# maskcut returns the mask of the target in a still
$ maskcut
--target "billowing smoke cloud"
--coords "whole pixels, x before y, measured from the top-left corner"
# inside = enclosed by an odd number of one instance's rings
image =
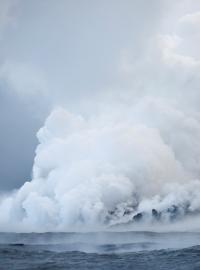
[[[117,86],[113,85],[109,87],[90,101],[81,100],[84,104],[82,113],[69,113],[67,106],[59,107],[52,111],[37,135],[39,141],[34,162],[32,180],[26,183],[11,195],[2,197],[0,204],[0,230],[19,231],[63,231],[86,230],[102,230],[120,225],[139,226],[143,224],[148,226],[158,224],[176,224],[179,220],[183,223],[187,220],[198,220],[200,209],[200,150],[199,143],[200,139],[199,84],[200,59],[197,49],[191,50],[191,46],[198,37],[199,13],[187,14],[179,18],[175,26],[175,32],[157,34],[148,38],[148,47],[139,59],[129,49],[122,51],[119,63],[119,71],[120,81]],[[85,108],[87,103],[89,109]]]

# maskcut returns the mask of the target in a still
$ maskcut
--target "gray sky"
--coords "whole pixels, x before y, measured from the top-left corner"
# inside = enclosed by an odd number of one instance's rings
[[[99,1],[87,0],[42,0],[0,0],[0,126],[1,130],[0,137],[0,189],[4,190],[16,188],[31,177],[31,170],[33,162],[35,148],[37,144],[36,133],[53,107],[60,105],[66,107],[71,111],[81,111],[89,113],[88,106],[92,108],[92,101],[97,98],[101,100],[102,93],[110,93],[110,100],[115,99],[115,93],[132,90],[146,91],[143,86],[144,79],[141,74],[147,79],[151,90],[151,81],[155,79],[157,74],[154,57],[150,52],[155,45],[153,40],[155,36],[164,34],[173,35],[174,29],[179,34],[188,36],[187,28],[175,29],[178,18],[200,10],[200,4],[194,0],[150,0],[128,0],[124,1],[106,0]],[[184,47],[180,47],[181,53],[189,53],[195,57],[199,49],[186,40]],[[141,63],[147,63],[148,69],[141,72]],[[194,35],[195,42],[200,40]],[[195,96],[189,96],[195,100]],[[191,36],[192,31],[188,30]]]

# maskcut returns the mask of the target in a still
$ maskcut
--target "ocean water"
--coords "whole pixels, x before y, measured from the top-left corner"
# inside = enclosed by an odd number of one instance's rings
[[[39,234],[33,233],[22,234],[12,233],[0,233],[0,270],[6,270],[25,269],[29,270],[34,269],[46,269],[50,270],[63,269],[106,269],[110,270],[115,269],[133,269],[138,270],[145,269],[160,270],[169,269],[200,270],[200,233],[174,233],[134,232],[99,232],[97,233],[43,233]]]

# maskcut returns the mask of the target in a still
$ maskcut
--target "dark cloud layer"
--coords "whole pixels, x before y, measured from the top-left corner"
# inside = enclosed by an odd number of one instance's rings
[[[3,190],[11,189],[19,187],[26,179],[30,179],[31,175],[31,167],[32,167],[35,149],[37,142],[35,134],[41,123],[38,119],[33,117],[31,112],[27,106],[26,106],[16,98],[16,96],[9,93],[5,94],[0,91],[0,121],[1,125],[0,138],[1,136],[0,145],[0,189]]]

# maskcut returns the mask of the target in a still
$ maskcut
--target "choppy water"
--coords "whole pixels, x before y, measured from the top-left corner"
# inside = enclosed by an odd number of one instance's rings
[[[200,269],[200,233],[162,233],[140,232],[107,232],[103,233],[49,233],[37,234],[33,233],[25,234],[20,234],[0,233],[0,270],[31,269],[108,269],[133,269],[137,270],[144,269],[146,270],[151,269],[155,270],[170,269],[175,269],[179,270],[186,269],[190,270],[195,269]]]

